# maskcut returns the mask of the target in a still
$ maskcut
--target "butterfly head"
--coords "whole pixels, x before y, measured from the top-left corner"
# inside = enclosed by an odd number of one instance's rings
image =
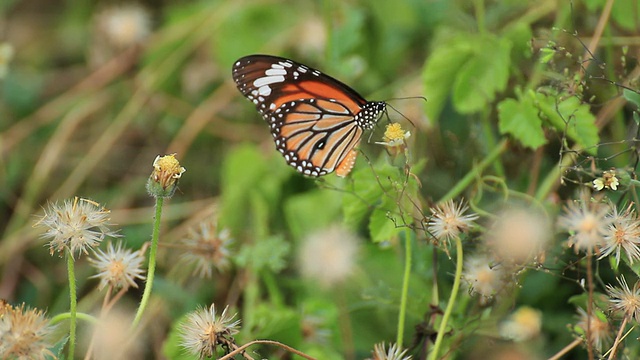
[[[382,101],[371,101],[373,102],[368,102],[363,106],[361,111],[354,117],[359,127],[365,130],[368,130],[373,128],[379,119],[386,110],[386,102]]]

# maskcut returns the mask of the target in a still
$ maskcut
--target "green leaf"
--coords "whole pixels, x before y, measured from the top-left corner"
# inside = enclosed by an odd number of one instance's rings
[[[636,107],[637,109],[640,108],[640,93],[628,89],[624,89],[623,91],[623,95],[625,99],[629,102],[633,103]]]
[[[265,269],[269,269],[275,273],[279,272],[287,266],[286,257],[290,251],[290,244],[284,240],[282,236],[272,236],[265,239],[261,239],[250,245],[245,244],[235,258],[237,264],[241,267],[249,267],[257,272]]]
[[[438,118],[446,102],[457,74],[460,69],[467,61],[473,52],[473,44],[467,37],[459,36],[441,43],[438,47],[435,48],[425,64],[422,76],[424,87],[424,95],[428,100],[425,105],[425,110],[428,118],[433,119]]]
[[[385,201],[384,205],[377,208],[372,212],[369,223],[369,230],[372,241],[376,243],[386,241],[396,237],[403,229],[397,226],[392,219],[392,215],[388,208],[393,206],[395,204],[389,204],[390,201]]]
[[[468,114],[480,111],[495,99],[497,93],[503,91],[506,87],[509,75],[511,42],[507,39],[499,39],[495,37],[486,36],[474,40],[474,51],[471,56],[457,72],[453,88],[452,100],[453,104],[460,113]]]
[[[530,98],[522,98],[518,100],[512,99],[504,100],[498,104],[499,128],[501,134],[509,134],[519,141],[523,146],[535,149],[545,144],[546,140],[542,126],[542,122],[538,115],[538,109],[533,103]]]
[[[300,238],[316,229],[325,228],[334,222],[341,216],[342,204],[342,193],[328,190],[315,190],[291,197],[285,202],[284,207],[286,223],[289,227],[294,238]],[[322,212],[317,210],[322,208]]]
[[[640,16],[640,8],[638,4],[637,0],[618,0],[615,1],[611,10],[611,17],[613,21],[619,25],[627,30],[632,31],[637,31],[637,21]]]
[[[578,98],[563,93],[557,94],[553,93],[549,94],[538,92],[536,93],[532,92],[530,94],[544,117],[560,132],[565,132],[570,139],[574,141],[585,151],[591,154],[595,155],[597,151],[596,145],[599,143],[599,138],[598,129],[595,123],[595,116],[591,113],[588,105],[580,102]]]

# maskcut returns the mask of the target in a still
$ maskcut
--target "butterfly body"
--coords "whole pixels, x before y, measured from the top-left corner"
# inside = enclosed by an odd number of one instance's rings
[[[277,149],[284,157],[288,164],[304,175],[317,177],[334,172],[339,176],[346,176],[354,166],[357,153],[356,149],[365,130],[372,129],[379,118],[386,108],[386,103],[381,101],[369,102],[348,86],[337,80],[305,65],[283,58],[265,55],[251,55],[240,59],[233,65],[233,77],[238,88],[247,99],[253,102],[259,112],[268,123]]]

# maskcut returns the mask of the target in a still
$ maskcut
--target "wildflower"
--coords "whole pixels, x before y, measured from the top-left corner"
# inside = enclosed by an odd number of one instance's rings
[[[589,253],[593,252],[595,247],[601,245],[607,232],[608,227],[612,220],[611,218],[606,216],[610,209],[606,204],[591,200],[588,192],[581,193],[581,201],[570,201],[565,208],[565,214],[561,216],[558,221],[558,225],[565,230],[570,233],[569,244],[577,251],[583,250]]]
[[[41,236],[44,238],[51,238],[49,244],[51,256],[56,251],[61,254],[66,248],[73,257],[76,252],[88,254],[87,248],[92,248],[97,246],[106,236],[115,237],[119,236],[115,231],[111,231],[108,224],[110,211],[102,207],[97,203],[90,200],[75,197],[73,201],[67,200],[61,206],[56,203],[50,204],[44,215],[34,226],[44,226],[49,229]]]
[[[531,209],[517,208],[504,209],[497,217],[495,221],[485,234],[486,243],[497,260],[510,264],[524,265],[534,259],[534,257],[542,252],[549,241],[551,237],[551,227],[548,219],[543,213],[535,211]]]
[[[138,5],[130,5],[107,8],[100,13],[97,17],[97,25],[98,29],[112,46],[119,48],[123,48],[140,43],[151,33],[151,23],[149,14],[144,8]]]
[[[461,202],[459,204],[455,204],[452,199],[433,208],[431,208],[432,217],[428,222],[428,230],[436,239],[440,240],[449,241],[460,236],[460,232],[467,232],[473,225],[473,221],[478,219],[478,215],[474,214],[462,215],[467,211],[468,207]]]
[[[622,311],[627,318],[635,318],[636,322],[640,322],[640,283],[636,283],[632,289],[630,289],[624,277],[618,279],[621,288],[614,287],[610,285],[606,285],[606,290],[610,298],[609,300],[611,304],[611,309],[615,311]]]
[[[357,237],[346,229],[340,226],[333,226],[312,234],[305,240],[300,249],[299,256],[299,262],[302,276],[318,281],[322,287],[327,288],[343,281],[354,272],[357,254],[359,246]]]
[[[100,282],[99,289],[101,290],[108,285],[115,289],[127,289],[131,286],[137,288],[136,279],[144,280],[145,278],[142,266],[145,260],[142,254],[138,251],[134,251],[124,248],[120,241],[115,247],[109,242],[106,253],[99,249],[95,250],[95,259],[88,259],[98,271],[98,274],[91,277],[100,278]]]
[[[177,187],[178,181],[186,170],[180,164],[173,153],[162,157],[158,156],[154,160],[153,165],[154,169],[147,182],[147,190],[152,197],[162,197],[169,198],[173,196]]]
[[[54,328],[50,324],[43,311],[35,309],[27,309],[24,304],[14,307],[4,302],[0,306],[0,353],[3,359],[40,359],[55,358],[55,355],[48,349],[53,347],[51,336]]]
[[[14,48],[10,44],[5,42],[6,43],[0,43],[0,79],[4,78],[8,72],[9,63],[13,57],[14,53]]]
[[[395,156],[400,153],[406,149],[406,141],[411,135],[409,131],[404,132],[400,124],[398,123],[391,123],[386,126],[385,132],[383,136],[383,142],[376,142],[376,144],[384,145],[391,154]]]
[[[584,334],[585,338],[587,333],[589,334],[589,339],[592,345],[599,350],[601,349],[603,344],[611,340],[611,329],[606,317],[606,316],[599,311],[595,310],[595,313],[590,316],[582,308],[578,308],[579,320],[575,328],[580,334]]]
[[[492,265],[493,261],[484,255],[477,255],[468,257],[464,264],[464,268],[462,278],[468,285],[471,293],[476,293],[482,296],[485,300],[491,298],[504,288],[505,284],[505,273],[501,267],[497,265]]]
[[[499,330],[502,337],[518,341],[523,341],[531,339],[540,334],[542,322],[542,314],[540,311],[527,306],[523,306],[510,315],[508,319],[500,325]]]
[[[181,325],[182,339],[181,345],[194,355],[198,355],[200,359],[212,357],[216,352],[217,346],[221,345],[227,348],[233,348],[234,342],[232,336],[238,332],[238,326],[241,320],[232,321],[235,315],[227,315],[228,306],[225,308],[220,316],[216,318],[215,307],[214,303],[208,309],[204,308],[199,308],[195,311],[189,314],[185,322]]]
[[[404,356],[407,350],[403,350],[395,344],[391,344],[388,350],[385,349],[385,343],[374,344],[374,349],[372,353],[373,357],[369,360],[410,360],[412,356]]]
[[[189,229],[189,237],[181,241],[188,251],[181,256],[188,262],[195,262],[196,266],[194,272],[199,274],[200,277],[210,278],[212,275],[212,267],[221,270],[228,268],[230,264],[229,258],[230,256],[229,246],[233,241],[227,228],[217,233],[217,227],[214,221],[208,220],[200,223],[198,230]]]
[[[618,213],[616,206],[612,206],[613,214],[609,217],[613,220],[608,226],[605,234],[603,238],[603,243],[600,247],[601,253],[598,260],[615,253],[616,266],[619,265],[622,249],[626,253],[629,263],[633,264],[635,260],[640,260],[640,221],[631,206],[621,213]]]
[[[615,169],[611,170],[604,171],[602,177],[597,178],[593,180],[593,186],[595,190],[600,191],[605,188],[610,189],[616,191],[619,184],[619,180],[616,176],[616,172]]]

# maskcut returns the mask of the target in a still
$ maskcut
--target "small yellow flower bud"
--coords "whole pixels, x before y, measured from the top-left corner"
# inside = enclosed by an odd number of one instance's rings
[[[163,156],[157,156],[153,164],[154,169],[147,183],[147,190],[152,197],[162,197],[169,198],[173,196],[177,187],[178,181],[186,169],[180,165],[174,154]]]

